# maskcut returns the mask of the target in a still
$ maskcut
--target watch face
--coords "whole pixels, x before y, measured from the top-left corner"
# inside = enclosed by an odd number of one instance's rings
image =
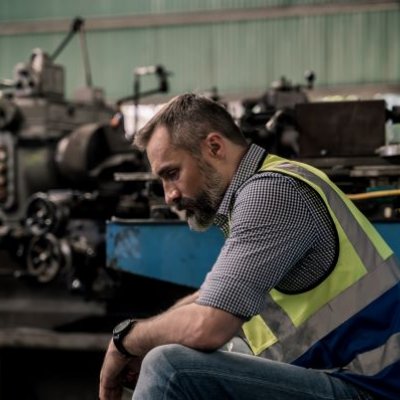
[[[117,334],[124,331],[126,329],[132,324],[132,320],[128,319],[119,323],[113,330],[114,334]]]

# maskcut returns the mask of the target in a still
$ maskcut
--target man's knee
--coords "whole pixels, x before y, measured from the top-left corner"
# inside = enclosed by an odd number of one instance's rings
[[[142,364],[142,368],[146,368],[150,367],[152,370],[159,369],[163,370],[171,368],[175,368],[176,365],[182,365],[185,359],[189,357],[193,350],[184,346],[177,344],[169,344],[167,345],[162,345],[154,348],[147,354],[143,360]]]

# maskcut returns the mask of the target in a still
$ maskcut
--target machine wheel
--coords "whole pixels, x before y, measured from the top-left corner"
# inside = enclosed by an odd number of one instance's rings
[[[66,213],[62,205],[59,205],[50,200],[46,194],[42,193],[39,193],[34,195],[28,203],[26,210],[26,214],[25,225],[32,234],[37,235],[42,235],[48,232],[56,232],[64,222]]]
[[[47,283],[53,280],[58,274],[61,269],[66,268],[70,268],[71,262],[71,250],[69,245],[66,240],[57,238],[52,234],[49,233],[45,235],[37,236],[32,238],[27,250],[27,269],[29,274],[37,279],[38,282],[43,283]]]

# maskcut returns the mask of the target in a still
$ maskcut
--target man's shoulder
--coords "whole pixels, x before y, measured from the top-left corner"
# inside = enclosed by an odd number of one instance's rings
[[[248,193],[249,191],[256,190],[262,190],[266,188],[280,188],[286,187],[290,188],[294,190],[301,184],[298,179],[284,174],[273,171],[261,171],[253,175],[242,184],[237,191],[236,195]]]

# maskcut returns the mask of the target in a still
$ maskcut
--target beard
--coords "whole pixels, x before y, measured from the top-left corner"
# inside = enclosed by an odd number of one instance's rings
[[[221,175],[212,167],[204,161],[199,161],[199,166],[205,183],[199,194],[194,198],[187,198],[183,197],[176,202],[176,207],[180,210],[186,210],[186,218],[190,229],[200,232],[205,231],[212,225],[216,214],[225,192],[225,187]]]

